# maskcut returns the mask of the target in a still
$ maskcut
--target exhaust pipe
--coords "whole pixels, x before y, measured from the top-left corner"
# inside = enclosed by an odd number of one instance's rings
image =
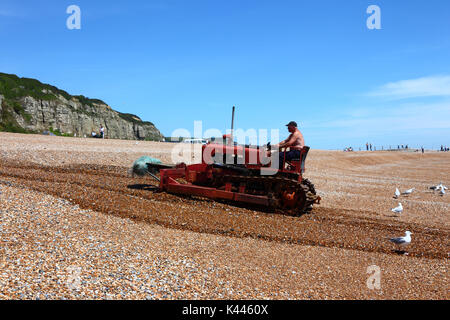
[[[234,141],[234,122],[235,110],[235,106],[233,106],[232,110],[232,114],[231,131],[231,135],[229,144],[233,145]]]

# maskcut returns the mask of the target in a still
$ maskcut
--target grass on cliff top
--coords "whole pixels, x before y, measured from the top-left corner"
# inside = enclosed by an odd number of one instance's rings
[[[118,112],[118,115],[123,119],[130,122],[140,124],[144,124],[153,126],[155,125],[151,122],[147,121],[142,121],[140,118],[133,114],[126,113],[122,113]]]
[[[53,100],[57,99],[59,95],[63,96],[65,99],[70,100],[75,98],[82,104],[93,106],[93,104],[105,104],[104,102],[98,99],[90,99],[82,95],[76,96],[72,96],[65,91],[51,85],[42,83],[36,79],[26,78],[20,78],[13,74],[0,73],[0,94],[3,95],[6,99],[15,100],[26,96],[30,96],[36,99],[43,100]]]

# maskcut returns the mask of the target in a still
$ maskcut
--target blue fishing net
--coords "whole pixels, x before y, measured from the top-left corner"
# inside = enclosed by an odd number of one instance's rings
[[[147,167],[147,163],[161,164],[162,162],[158,159],[152,158],[148,156],[142,156],[133,163],[132,172],[137,175],[140,176],[144,176],[148,171]]]

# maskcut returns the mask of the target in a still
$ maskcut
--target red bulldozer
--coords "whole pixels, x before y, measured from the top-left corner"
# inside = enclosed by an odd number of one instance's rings
[[[302,178],[305,171],[305,161],[310,148],[305,146],[301,151],[300,158],[289,161],[284,160],[282,164],[274,166],[271,160],[275,158],[278,163],[278,154],[270,158],[271,153],[276,151],[270,149],[270,143],[265,146],[238,145],[233,140],[234,106],[231,135],[225,135],[222,143],[208,143],[202,146],[202,163],[188,165],[183,162],[174,166],[154,163],[147,163],[148,174],[159,181],[159,190],[169,193],[204,197],[216,200],[224,200],[228,202],[236,202],[267,207],[276,211],[288,214],[297,215],[310,211],[315,203],[319,204],[321,199],[316,193],[314,186],[309,180]]]

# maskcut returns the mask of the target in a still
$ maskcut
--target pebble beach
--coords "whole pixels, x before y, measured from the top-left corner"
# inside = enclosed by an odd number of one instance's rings
[[[131,177],[129,171],[133,161],[145,154],[170,164],[173,145],[169,143],[74,138],[0,133],[0,299],[58,300],[63,299],[311,299],[449,299],[448,261],[450,250],[450,198],[434,192],[428,186],[442,182],[450,186],[450,153],[361,152],[345,153],[337,151],[311,150],[306,163],[306,177],[313,182],[322,202],[309,214],[298,217],[277,214],[232,204],[155,192],[157,183],[147,178]],[[407,229],[413,232],[411,244],[406,254],[399,254],[388,238],[402,236]],[[379,288],[368,286],[369,266],[378,266],[381,275]],[[415,187],[417,192],[399,199],[392,198],[396,187],[402,190]],[[406,211],[397,217],[390,211],[401,201]]]

